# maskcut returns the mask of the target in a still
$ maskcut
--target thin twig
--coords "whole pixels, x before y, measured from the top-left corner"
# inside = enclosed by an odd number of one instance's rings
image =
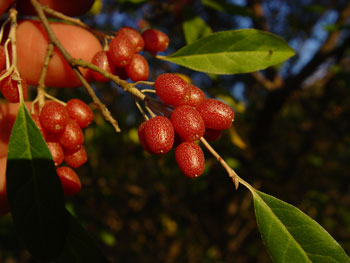
[[[137,100],[135,98],[135,103],[141,114],[146,121],[150,119],[148,117]]]

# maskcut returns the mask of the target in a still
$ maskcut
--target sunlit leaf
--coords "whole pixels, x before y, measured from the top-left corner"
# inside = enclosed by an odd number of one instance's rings
[[[294,50],[281,38],[271,33],[253,29],[239,29],[241,30],[223,31],[214,33],[200,39],[182,48],[169,56],[164,57],[158,56],[158,58],[178,64],[196,71],[217,74],[231,74],[246,73],[264,69],[270,66],[278,64],[283,62],[295,54]]]
[[[264,242],[269,252],[273,262],[280,263],[298,262],[299,263],[307,262],[324,263],[349,263],[350,259],[346,254],[342,247],[330,236],[328,232],[315,221],[297,208],[274,197],[258,191],[250,189],[253,193],[255,212],[258,226]]]
[[[31,118],[23,103],[19,107],[16,120],[12,130],[9,145],[6,176],[7,180],[7,195],[17,233],[24,241],[31,254],[40,261],[46,261],[54,259],[61,253],[66,237],[68,229],[68,220],[64,204],[63,193],[60,181],[56,173],[54,164],[49,150],[39,130]]]

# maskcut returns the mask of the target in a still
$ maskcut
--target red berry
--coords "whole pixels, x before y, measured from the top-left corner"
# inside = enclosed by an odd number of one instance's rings
[[[154,29],[147,29],[142,33],[142,37],[144,41],[144,50],[154,53],[161,52],[167,49],[169,44],[169,37],[164,33],[158,30]]]
[[[63,149],[72,150],[76,150],[80,148],[84,141],[84,135],[80,127],[77,123],[77,122],[71,119],[69,119],[63,132],[59,139],[59,143],[65,148]]]
[[[180,77],[174,74],[170,73],[163,73],[156,78],[154,86],[157,96],[164,102],[174,106],[180,106],[188,103],[190,92],[189,84]]]
[[[118,30],[117,35],[122,37],[128,39],[134,48],[135,53],[137,53],[144,49],[144,41],[142,37],[139,32],[138,32],[134,29],[130,27],[123,27]]]
[[[64,193],[64,194],[68,196],[72,196],[79,192],[81,189],[81,184],[80,180],[78,176],[74,171],[74,170],[69,167],[60,167],[56,169],[56,171],[60,179]]]
[[[194,178],[200,176],[203,172],[205,164],[205,160],[203,151],[202,150],[199,145],[193,142],[182,142],[176,149],[175,154],[175,158],[178,165],[183,173],[187,176],[191,178]]]
[[[174,127],[175,131],[180,137],[182,141],[194,141],[200,139],[204,135],[205,129],[205,125],[203,120],[201,116],[197,110],[193,107],[188,105],[183,105],[176,108],[173,112],[171,116],[171,121]]]
[[[64,154],[63,150],[61,146],[58,142],[46,142],[47,146],[51,153],[54,163],[56,167],[60,165],[63,162],[64,158]]]
[[[0,45],[0,71],[4,69],[5,69],[6,65],[6,59],[5,50],[3,45]]]
[[[74,168],[77,168],[83,165],[87,160],[87,154],[84,146],[82,145],[79,150],[75,151],[65,151],[64,154],[64,160],[66,163],[68,165]]]
[[[91,110],[86,103],[79,99],[72,99],[67,102],[66,107],[70,119],[71,119],[75,120],[81,128],[85,128],[92,122],[93,118],[93,114]]]
[[[12,79],[12,75],[5,77],[0,83],[0,90],[5,98],[10,102],[13,103],[17,103],[20,101],[18,89],[18,83],[16,80]],[[21,80],[23,94],[23,98],[26,99],[27,95],[27,85],[24,79]],[[3,75],[6,71],[7,70],[3,70],[0,75]]]
[[[109,49],[108,54],[111,60],[115,66],[120,67],[124,67],[129,64],[135,52],[135,50],[133,44],[124,36],[123,35],[119,36],[118,35],[112,39],[109,45]]]
[[[234,111],[226,104],[216,99],[205,99],[204,101],[197,106],[197,109],[201,115],[205,123],[206,128],[208,128],[218,130],[224,130],[230,127],[234,118]]]
[[[191,84],[190,85],[190,94],[189,99],[187,103],[187,105],[189,105],[195,107],[201,103],[201,102],[205,100],[206,97],[203,91],[199,88],[198,87]]]
[[[130,63],[125,68],[125,70],[128,76],[131,80],[135,82],[140,81],[144,81],[148,80],[149,76],[149,66],[147,61],[142,55],[136,54],[135,54],[132,59]]]
[[[148,147],[152,153],[157,154],[162,154],[166,153],[170,151],[173,145],[174,141],[174,129],[172,124],[170,120],[163,116],[157,116],[152,118],[145,123],[144,132],[144,136]]]
[[[39,119],[39,115],[37,114],[31,114],[31,116],[34,122],[38,128],[44,138],[46,138],[46,134],[44,129],[41,124]]]
[[[139,141],[142,146],[147,152],[152,153],[147,144],[145,137],[144,129],[145,127],[146,121],[145,121],[141,123],[138,128],[138,135]]]
[[[206,128],[205,131],[204,136],[203,136],[207,141],[212,142],[217,140],[221,137],[222,133],[222,131],[221,130],[217,130]]]
[[[116,70],[114,65],[109,58],[108,55],[107,51],[100,51],[96,53],[92,59],[92,63],[105,71],[114,75]],[[95,80],[99,82],[107,82],[110,80],[101,74],[93,70],[91,70],[92,75]]]
[[[68,113],[65,107],[59,103],[55,101],[49,101],[43,107],[39,116],[40,122],[45,131],[49,133],[55,134],[59,134],[64,131],[64,129],[68,121],[69,117],[68,118]]]

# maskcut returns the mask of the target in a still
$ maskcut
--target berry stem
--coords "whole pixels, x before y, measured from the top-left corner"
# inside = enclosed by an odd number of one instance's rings
[[[148,117],[137,100],[135,98],[135,103],[141,114],[146,121],[150,119]]]

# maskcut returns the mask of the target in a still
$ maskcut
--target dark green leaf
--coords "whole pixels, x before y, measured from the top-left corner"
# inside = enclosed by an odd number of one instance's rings
[[[169,61],[197,71],[216,74],[233,74],[253,72],[259,70],[281,63],[295,54],[294,50],[281,38],[271,33],[253,29],[242,29],[238,30],[217,32],[202,38],[184,47],[172,54],[166,57],[158,57],[161,59]]]
[[[224,12],[229,14],[238,15],[249,16],[253,16],[253,15],[252,11],[248,8],[238,5],[231,3],[226,2],[228,1],[222,0],[201,0],[202,4],[207,7],[213,9],[217,11]]]
[[[56,262],[61,263],[73,262],[76,263],[96,263],[94,262],[103,263],[108,262],[107,258],[103,254],[94,241],[90,236],[83,228],[75,218],[67,212],[69,215],[69,230],[66,243],[62,253]]]
[[[193,9],[191,8],[184,8],[183,11],[184,17],[183,28],[185,39],[187,44],[189,44],[195,41],[196,40],[208,35],[212,33],[211,29],[202,18],[194,14]]]
[[[41,261],[46,261],[54,259],[61,253],[67,235],[68,223],[67,214],[65,210],[63,194],[60,181],[56,173],[54,164],[49,150],[39,130],[31,118],[23,103],[22,103],[19,108],[14,126],[10,138],[7,165],[7,194],[15,226],[20,237],[22,237],[28,249],[33,256]]]
[[[350,259],[342,248],[329,234],[329,233],[316,222],[297,208],[274,197],[258,191],[252,191],[254,200],[255,212],[258,226],[265,244],[274,262],[281,263],[297,262],[300,263],[306,262],[325,263],[349,263]]]

